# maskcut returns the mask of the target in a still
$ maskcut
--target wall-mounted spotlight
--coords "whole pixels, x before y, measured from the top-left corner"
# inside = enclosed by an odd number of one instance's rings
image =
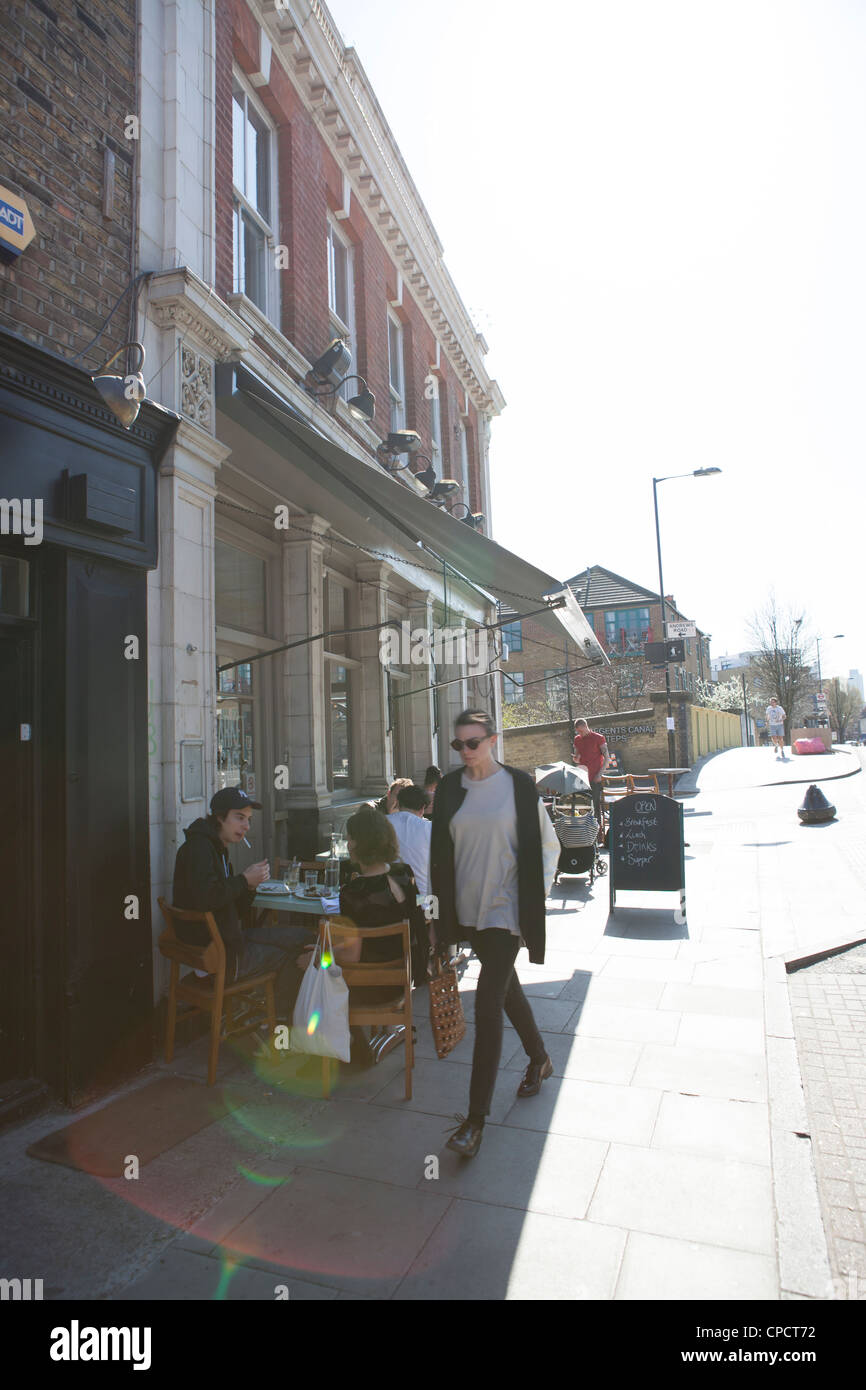
[[[313,363],[312,373],[319,381],[328,382],[336,388],[349,370],[352,362],[351,352],[343,339],[336,338],[331,341],[323,354]]]
[[[389,433],[386,438],[379,446],[377,453],[395,456],[402,454],[415,454],[420,449],[421,440],[417,432],[410,430],[402,430]],[[410,460],[405,464],[399,467],[407,467]],[[390,471],[399,471],[399,469],[394,469]]]
[[[348,399],[346,403],[353,418],[368,423],[373,420],[375,412],[375,397],[364,378],[356,374],[346,374],[352,361],[351,354],[344,340],[335,337],[324,352],[314,363],[305,381],[305,388],[313,397],[334,396],[347,380],[357,380],[363,389],[356,395]]]
[[[128,429],[136,419],[142,402],[146,399],[146,388],[142,373],[145,357],[145,350],[141,342],[131,341],[124,344],[99,370],[101,374],[127,350],[136,349],[141,356],[136,370],[123,376],[97,374],[92,376],[93,383],[109,408],[123,426]]]
[[[447,498],[462,490],[462,486],[460,482],[452,479],[443,479],[434,483],[429,492],[428,499],[440,504]]]
[[[454,507],[463,507],[465,514],[458,518],[466,524],[477,530],[484,525],[486,519],[483,513],[472,513],[469,507],[464,503],[459,501],[445,508],[451,515],[455,515]]]

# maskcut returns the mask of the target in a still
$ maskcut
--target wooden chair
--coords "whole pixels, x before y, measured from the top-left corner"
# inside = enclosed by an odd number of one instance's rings
[[[659,790],[658,781],[656,774],[648,774],[627,774],[627,780],[630,793],[641,792],[641,791],[658,793]]]
[[[602,792],[600,801],[602,817],[602,824],[601,828],[603,837],[606,843],[608,818],[607,809],[612,802],[622,798],[630,793],[627,774],[602,774]]]
[[[169,905],[161,897],[157,900],[168,926],[158,941],[161,954],[171,962],[166,1030],[165,1061],[169,1062],[173,1059],[178,1001],[192,1004],[194,1012],[210,1013],[211,1020],[207,1085],[214,1086],[224,1011],[226,1016],[225,1037],[243,1036],[266,1022],[272,1058],[276,1059],[274,1041],[276,1022],[274,994],[275,972],[263,972],[231,984],[226,984],[226,954],[224,944],[212,913],[182,910]],[[235,1027],[235,1000],[262,990],[265,994],[265,1011],[252,1021],[240,1019],[242,1026]],[[189,945],[179,938],[176,929],[177,922],[197,922],[206,924],[211,940],[206,946]],[[208,978],[186,977],[178,979],[181,964],[208,972]]]
[[[379,928],[360,928],[348,917],[336,915],[329,918],[320,919],[319,938],[324,945],[326,926],[329,921],[333,946],[336,952],[339,935],[366,940],[400,935],[402,947],[402,959],[386,963],[372,963],[341,964],[344,979],[348,987],[394,985],[395,997],[380,1004],[349,1005],[349,1026],[400,1025],[404,1026],[405,1056],[405,1099],[412,1099],[412,1071],[414,1064],[414,1048],[413,1044],[410,927],[408,919]],[[323,1095],[326,1099],[331,1093],[331,1058],[323,1057]]]

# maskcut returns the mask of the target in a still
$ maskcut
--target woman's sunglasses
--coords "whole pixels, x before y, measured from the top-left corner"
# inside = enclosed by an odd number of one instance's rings
[[[490,734],[486,736],[471,738],[464,741],[459,739],[452,740],[450,747],[455,751],[460,752],[466,747],[474,752],[486,738],[491,737]]]

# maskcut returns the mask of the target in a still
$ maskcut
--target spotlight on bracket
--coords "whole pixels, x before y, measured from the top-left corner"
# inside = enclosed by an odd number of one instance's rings
[[[313,363],[312,373],[319,381],[328,382],[336,388],[340,385],[351,365],[352,359],[351,353],[343,339],[336,338],[331,341],[323,354]]]
[[[421,448],[421,439],[417,432],[410,430],[399,430],[401,431],[390,432],[379,447],[379,452],[395,455],[416,453]]]
[[[142,373],[145,357],[145,349],[140,342],[132,341],[124,344],[99,370],[101,374],[128,349],[136,349],[140,356],[138,367],[133,373],[127,373],[124,377],[98,374],[92,377],[93,384],[109,408],[124,428],[129,429],[138,415],[141,404],[146,398],[146,388]]]
[[[438,503],[460,491],[462,487],[461,483],[452,479],[443,479],[434,483],[429,492],[429,499]]]

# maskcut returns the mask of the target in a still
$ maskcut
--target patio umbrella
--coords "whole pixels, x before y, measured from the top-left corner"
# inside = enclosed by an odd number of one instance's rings
[[[552,792],[558,795],[573,795],[579,793],[590,794],[591,788],[584,769],[564,762],[558,762],[535,768],[535,780],[538,790]]]

